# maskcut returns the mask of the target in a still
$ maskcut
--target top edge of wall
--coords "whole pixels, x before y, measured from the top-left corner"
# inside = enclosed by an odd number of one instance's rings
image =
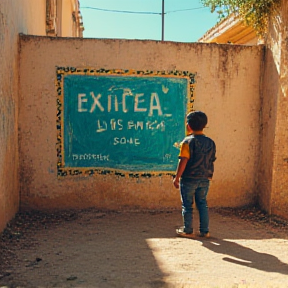
[[[213,46],[229,48],[233,49],[233,47],[239,49],[247,49],[251,48],[255,49],[256,48],[260,50],[264,49],[265,45],[264,44],[254,45],[246,45],[224,44],[213,43],[193,42],[186,42],[166,41],[146,39],[133,39],[111,38],[90,38],[68,37],[54,37],[50,36],[32,35],[20,33],[19,36],[21,41],[25,41],[23,42],[29,41],[32,39],[48,39],[51,41],[65,41],[69,40],[78,41],[92,41],[115,42],[134,42],[151,43],[164,44],[162,45],[168,44],[179,45],[198,46]]]

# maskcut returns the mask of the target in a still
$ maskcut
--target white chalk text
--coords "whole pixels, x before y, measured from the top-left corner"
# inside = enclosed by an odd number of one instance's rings
[[[130,89],[124,89],[122,95],[123,96],[112,95],[108,95],[106,99],[102,99],[105,97],[100,93],[95,95],[92,90],[88,95],[85,93],[78,93],[78,105],[77,109],[79,113],[92,113],[96,111],[105,112],[116,112],[121,111],[125,113],[129,112],[144,113],[148,113],[148,116],[153,116],[155,111],[157,116],[163,115],[162,109],[158,93],[152,92],[148,97],[144,97],[144,93],[137,93],[134,95]],[[130,105],[132,111],[129,111],[128,106],[128,101]]]

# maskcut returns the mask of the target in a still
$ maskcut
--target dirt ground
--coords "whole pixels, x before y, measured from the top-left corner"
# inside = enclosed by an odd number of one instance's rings
[[[182,224],[181,211],[135,211],[131,212],[99,211],[92,209],[48,214],[36,212],[19,213],[1,235],[0,250],[0,287],[19,288],[73,287],[77,288],[136,287],[231,287],[235,288],[254,287],[288,287],[288,227],[285,221],[267,216],[255,208],[244,209],[210,209],[210,230],[213,237],[206,239],[199,238],[187,239],[176,237],[174,229]],[[198,217],[195,212],[194,228],[198,227]]]

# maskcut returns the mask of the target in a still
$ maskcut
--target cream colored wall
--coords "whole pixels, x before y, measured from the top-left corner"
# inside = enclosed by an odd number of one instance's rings
[[[217,157],[215,178],[212,187],[210,197],[210,206],[223,206],[232,207],[245,205],[254,203],[257,197],[256,181],[257,177],[259,153],[259,123],[260,103],[259,92],[261,71],[260,73],[261,59],[263,50],[263,46],[255,46],[217,45],[205,44],[206,53],[198,55],[193,61],[197,62],[198,75],[195,108],[206,111],[212,121],[209,125],[209,134],[217,141]]]
[[[275,22],[270,25],[270,31],[267,46],[263,63],[263,80],[261,103],[261,143],[260,150],[261,148],[258,182],[259,199],[258,200],[260,205],[263,209],[271,214],[272,212],[272,196],[275,184],[275,166],[274,159],[276,151],[275,148],[275,138],[277,117],[278,101],[279,77],[280,73],[281,51],[281,27],[280,23]]]
[[[55,147],[56,137],[55,66],[87,66],[144,70],[167,70],[173,69],[197,72],[195,108],[206,111],[210,120],[206,134],[214,138],[217,144],[217,160],[215,166],[215,175],[209,195],[209,206],[238,206],[253,203],[258,196],[258,201],[265,210],[273,214],[288,217],[287,177],[288,161],[288,144],[287,117],[288,113],[287,92],[287,48],[286,41],[288,10],[288,4],[283,0],[281,17],[271,23],[266,52],[263,55],[263,47],[242,47],[234,45],[216,45],[145,41],[62,39],[23,36],[20,49],[21,67],[19,75],[18,33],[45,35],[46,0],[23,0],[19,1],[0,0],[0,114],[2,118],[0,129],[0,232],[19,209],[19,192],[18,129],[19,127],[21,196],[23,208],[79,208],[93,205],[100,208],[156,208],[179,207],[180,203],[178,192],[172,188],[171,178],[167,176],[135,179],[112,176],[99,176],[88,178],[65,178],[58,181],[56,165],[57,160]],[[19,103],[18,94],[19,81],[21,86]],[[69,6],[71,0],[63,0]]]
[[[277,102],[278,86],[279,78],[271,50],[268,49],[265,54],[265,65],[263,64],[263,84],[261,100],[261,123],[260,127],[261,139],[259,148],[261,152],[260,154],[258,182],[258,194],[259,196],[258,201],[260,206],[267,212],[271,213],[271,195],[273,184],[273,166],[275,150],[275,138],[276,124]]]
[[[267,48],[265,65],[264,92],[264,97],[263,105],[264,109],[263,116],[263,128],[264,132],[263,145],[264,149],[262,155],[262,167],[265,165],[266,168],[262,168],[263,175],[260,174],[260,178],[262,198],[265,203],[265,207],[270,213],[288,218],[288,138],[288,82],[288,60],[287,41],[288,5],[287,1],[282,1],[282,7],[280,17],[271,20],[269,36],[267,42]]]
[[[18,57],[18,33],[27,33],[41,35],[45,35],[45,0],[1,0],[0,3],[0,93],[0,115],[1,119],[0,132],[0,226],[0,231],[2,231],[8,221],[14,216],[18,209],[19,203],[19,180],[18,167],[19,163],[18,156],[18,110],[19,106],[18,95],[18,68],[19,64]]]
[[[61,34],[62,37],[72,37],[72,36],[76,37],[75,32],[77,32],[73,30],[73,23],[72,14],[76,9],[75,4],[76,4],[74,0],[62,0],[62,11],[61,15],[62,15]]]
[[[210,44],[143,41],[81,39],[67,39],[21,36],[20,71],[20,105],[19,124],[21,187],[21,204],[23,208],[52,209],[95,207],[112,209],[159,208],[180,208],[180,200],[178,191],[172,187],[172,178],[168,176],[139,178],[127,178],[111,175],[99,175],[91,177],[69,177],[57,179],[56,128],[56,95],[55,86],[56,66],[132,69],[139,70],[186,70],[197,72],[195,96],[195,109],[200,109],[206,112],[210,120],[206,134],[214,139],[217,145],[217,160],[215,166],[215,175],[209,195],[209,206],[227,206],[234,207],[252,203],[255,198],[255,181],[259,156],[259,122],[260,100],[259,92],[260,80],[260,64],[264,49],[260,46],[252,47]]]

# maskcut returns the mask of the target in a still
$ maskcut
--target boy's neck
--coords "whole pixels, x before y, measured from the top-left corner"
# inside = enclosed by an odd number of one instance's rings
[[[204,134],[203,130],[201,131],[192,131],[191,135],[192,134],[197,135],[203,135]]]

